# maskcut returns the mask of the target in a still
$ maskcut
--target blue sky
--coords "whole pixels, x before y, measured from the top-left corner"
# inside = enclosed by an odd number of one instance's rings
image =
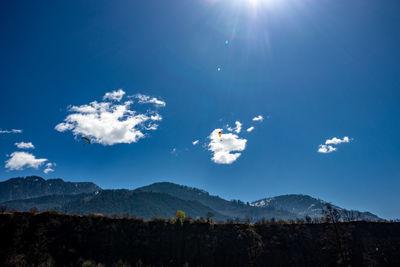
[[[0,4],[0,87],[0,131],[22,129],[22,133],[0,133],[0,181],[16,176],[39,175],[48,178],[58,177],[71,181],[92,181],[104,188],[134,188],[159,181],[166,181],[198,187],[225,198],[249,201],[280,194],[297,193],[308,194],[347,208],[371,211],[385,218],[400,218],[400,138],[400,30],[400,1],[268,0],[212,0],[172,1],[40,1],[5,1]],[[133,142],[104,145],[94,142],[88,146],[70,131],[60,132],[54,128],[72,113],[71,106],[87,105],[93,101],[102,102],[105,94],[119,89],[126,93],[122,101],[110,100],[111,105],[123,105],[124,101],[133,101],[129,108],[142,115],[159,114],[162,118],[156,130],[144,130],[142,125],[135,129],[147,135]],[[213,162],[213,151],[209,151],[210,135],[215,129],[222,129],[224,140],[235,147],[237,140],[247,140],[240,156],[228,165]],[[11,169],[5,167],[12,154],[20,151],[30,153],[38,159],[48,159],[34,168]],[[342,139],[347,136],[350,142],[334,145],[337,150],[330,153],[318,153],[319,145],[334,137]],[[166,102],[165,106],[138,103],[137,93]],[[243,124],[241,133],[229,132],[225,125],[235,126],[235,120]],[[32,142],[35,148],[19,149],[15,142]],[[55,163],[54,172],[43,173],[46,163]],[[263,115],[264,121],[251,121],[257,115]],[[252,126],[256,127],[251,133],[245,130]]]

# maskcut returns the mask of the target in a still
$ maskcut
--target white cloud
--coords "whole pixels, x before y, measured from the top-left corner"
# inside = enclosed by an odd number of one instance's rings
[[[25,152],[15,152],[10,155],[10,160],[9,158],[6,162],[5,168],[12,170],[22,170],[25,168],[29,167],[37,169],[40,166],[45,162],[48,160],[46,159],[38,159],[33,155],[29,153]]]
[[[51,168],[57,165],[54,163],[48,163],[47,162],[46,167],[43,172],[46,174],[48,174],[50,172],[54,172],[54,170],[55,169]]]
[[[323,154],[330,153],[337,150],[338,149],[329,145],[319,145],[319,147],[318,152],[321,153],[325,153]]]
[[[238,122],[240,121],[235,121],[235,128],[233,128],[228,125],[226,126],[228,131],[232,132],[233,131],[237,132],[235,133],[240,133],[242,128],[242,123]]]
[[[193,145],[197,145],[199,142],[199,140],[196,140],[192,142]]]
[[[142,104],[146,104],[150,103],[151,104],[155,104],[155,105],[164,107],[166,106],[166,102],[158,99],[154,97],[151,97],[146,95],[140,94],[136,94],[138,95],[131,96],[137,98],[139,103]]]
[[[208,150],[213,152],[212,161],[219,164],[230,164],[237,160],[238,157],[242,154],[237,152],[244,151],[245,150],[247,139],[240,139],[237,135],[230,133],[222,134],[220,138],[218,133],[222,131],[222,129],[216,129],[209,135],[210,142],[208,145]],[[235,151],[236,153],[231,153]]]
[[[342,138],[344,139],[340,139],[335,137],[331,139],[327,139],[325,143],[327,145],[331,144],[335,145],[343,143],[349,143],[350,141],[349,137],[345,136],[345,137]]]
[[[14,129],[10,130],[0,130],[0,134],[4,134],[15,133],[22,133],[22,130],[18,129]]]
[[[337,148],[330,145],[338,145],[344,143],[348,143],[350,142],[350,138],[347,136],[346,136],[342,139],[334,137],[332,139],[328,139],[326,140],[324,145],[319,145],[318,153],[330,153],[337,150]]]
[[[112,100],[121,101],[121,100],[125,94],[125,93],[126,92],[121,89],[120,89],[117,91],[108,92],[103,96],[103,100]]]
[[[84,136],[90,139],[94,143],[98,143],[104,145],[112,145],[122,143],[135,143],[140,139],[145,137],[144,131],[156,130],[158,126],[155,122],[163,119],[156,111],[151,111],[141,114],[131,109],[132,101],[127,101],[123,103],[107,102],[100,102],[94,101],[89,104],[78,106],[73,106],[69,108],[70,115],[65,118],[63,122],[55,126],[56,130],[62,132],[67,131],[71,131],[75,137]],[[104,99],[108,99],[120,101],[125,93],[121,90],[105,94]],[[117,93],[121,91],[124,93]]]
[[[256,128],[252,126],[250,127],[245,131],[250,132],[254,130]]]
[[[238,121],[236,121],[235,124],[236,126],[235,131],[236,133],[240,133],[242,128],[242,123],[241,123]]]
[[[260,115],[258,116],[253,118],[252,120],[255,121],[263,121],[263,119],[264,119],[262,115]]]
[[[16,142],[15,144],[18,148],[23,149],[32,149],[36,148],[34,146],[31,142]]]

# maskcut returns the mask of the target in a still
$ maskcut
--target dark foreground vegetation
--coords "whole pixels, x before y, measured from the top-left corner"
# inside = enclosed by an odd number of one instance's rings
[[[99,215],[80,216],[60,214],[56,212],[2,212],[0,216],[0,266],[227,266],[231,267],[236,266],[400,266],[400,223],[378,222],[342,222],[328,219],[326,223],[269,221],[264,220],[254,224],[244,223],[215,223],[210,219],[191,220],[184,217],[184,212],[178,212],[176,217],[170,220],[156,219],[145,221],[130,216],[110,218]]]

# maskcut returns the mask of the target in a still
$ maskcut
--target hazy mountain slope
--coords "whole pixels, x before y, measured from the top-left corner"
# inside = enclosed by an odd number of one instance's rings
[[[89,193],[100,190],[102,189],[93,183],[89,182],[80,182],[76,183],[72,182],[65,182],[61,179],[52,179],[46,180],[40,177],[36,176],[32,176],[24,178],[13,178],[3,182],[0,182],[0,203],[7,201],[20,199],[24,199],[49,195],[63,195],[74,194]]]
[[[292,194],[288,195],[285,195],[262,199],[251,203],[251,206],[265,208],[273,208],[281,210],[285,210],[296,214],[300,217],[308,216],[313,217],[323,216],[323,209],[328,203],[322,200],[311,197],[312,196],[297,194]],[[379,217],[369,212],[350,211],[334,205],[332,207],[336,208],[341,214],[345,219],[348,215],[353,219],[376,220],[380,220]]]
[[[163,193],[141,192],[126,190],[103,190],[96,194],[74,201],[68,203],[61,208],[61,211],[69,213],[78,213],[82,214],[95,213],[109,214],[116,213],[120,215],[127,213],[148,219],[152,217],[160,217],[169,218],[174,216],[177,210],[183,210],[186,214],[186,216],[194,217],[206,217],[207,212],[212,212],[217,220],[223,220],[227,218],[214,210],[204,205],[197,201],[189,201],[180,199]]]
[[[5,207],[9,210],[27,211],[32,208],[36,208],[40,211],[56,209],[54,210],[58,210],[62,208],[61,207],[72,201],[81,199],[95,193],[89,193],[87,194],[82,194],[60,195],[53,195],[45,196],[34,198],[7,201],[0,204],[0,205]]]
[[[297,215],[285,210],[280,211],[274,208],[268,208],[262,209],[250,206],[240,201],[228,201],[217,196],[213,196],[203,190],[198,189],[166,182],[159,182],[161,183],[156,183],[136,189],[135,191],[144,192],[156,192],[168,194],[172,196],[187,200],[196,200],[222,214],[233,219],[237,217],[243,219],[251,217],[254,220],[265,218],[267,219],[272,218],[280,218],[287,219],[296,217]]]

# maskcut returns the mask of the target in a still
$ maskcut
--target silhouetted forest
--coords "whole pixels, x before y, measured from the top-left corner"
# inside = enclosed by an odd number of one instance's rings
[[[243,223],[214,223],[211,218],[192,220],[185,217],[184,213],[179,211],[174,219],[156,219],[145,221],[129,215],[107,217],[99,214],[86,216],[60,214],[56,212],[4,212],[0,214],[0,266],[228,266],[232,267],[237,266],[400,266],[400,223],[388,222],[344,222],[335,220],[334,210],[323,223],[296,221],[289,222],[270,220],[262,220],[255,224]]]

